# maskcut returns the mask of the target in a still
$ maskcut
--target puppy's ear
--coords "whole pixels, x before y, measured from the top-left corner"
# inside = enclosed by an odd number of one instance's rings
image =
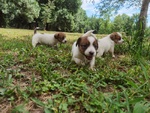
[[[79,37],[76,43],[76,47],[78,45],[80,45],[81,37]]]
[[[58,39],[59,35],[59,33],[55,33],[54,37],[57,39]]]
[[[113,32],[110,36],[111,39],[114,40],[115,40],[116,34],[114,33]]]

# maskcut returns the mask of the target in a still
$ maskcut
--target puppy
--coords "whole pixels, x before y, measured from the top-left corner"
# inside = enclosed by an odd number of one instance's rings
[[[124,39],[123,41],[122,36],[119,32],[115,32],[101,39],[98,39],[98,47],[99,45],[98,50],[97,57],[101,57],[104,53],[109,52],[111,52],[113,58],[114,56],[115,58],[114,51],[115,44],[119,44],[123,43]]]
[[[43,33],[45,34],[37,33],[36,30],[40,28],[38,27],[36,27],[34,30],[34,34],[32,38],[32,46],[35,47],[36,47],[37,44],[44,44],[48,45],[53,46],[57,45],[59,42],[62,43],[66,43],[67,42],[66,39],[66,35],[64,33],[60,32],[53,34],[47,34]]]
[[[90,64],[90,69],[92,69],[93,71],[95,64],[95,60],[96,52],[98,48],[98,41],[95,35],[92,32],[95,30],[91,30],[85,33],[85,34],[78,38],[78,40],[74,42],[74,44],[72,46],[72,60],[75,61],[76,64],[81,65],[86,65],[84,64],[89,62]]]

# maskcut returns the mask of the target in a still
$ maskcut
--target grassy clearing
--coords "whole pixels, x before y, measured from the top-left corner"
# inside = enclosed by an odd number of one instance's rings
[[[103,59],[96,59],[96,71],[89,71],[88,68],[90,66],[79,67],[73,62],[71,62],[71,56],[70,52],[73,41],[78,38],[82,34],[76,33],[66,33],[67,35],[68,43],[60,45],[57,49],[48,47],[44,45],[41,45],[33,49],[31,45],[31,38],[34,30],[3,29],[1,27],[0,32],[0,104],[0,112],[4,113],[9,112],[17,113],[15,112],[32,113],[41,112],[50,113],[59,113],[63,112],[68,113],[105,113],[146,113],[150,112],[150,67],[150,53],[149,44],[146,43],[145,55],[143,57],[139,56],[137,57],[129,50],[131,42],[129,38],[124,37],[126,41],[123,45],[116,46],[116,52],[117,58],[113,59],[111,57],[108,53]],[[97,35],[100,39],[103,35]]]

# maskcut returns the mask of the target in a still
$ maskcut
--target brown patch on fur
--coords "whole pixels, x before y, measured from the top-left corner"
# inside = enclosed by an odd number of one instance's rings
[[[87,38],[89,37],[86,36],[84,37],[80,37],[77,41],[76,45],[78,45],[79,49],[82,54],[84,54],[85,50],[87,49],[90,44],[89,40]]]
[[[98,40],[96,39],[93,44],[93,45],[97,51],[98,47]]]
[[[115,43],[118,43],[119,40],[121,40],[121,37],[119,36],[117,32],[115,32],[111,34],[110,37]]]
[[[66,37],[65,33],[61,32],[59,32],[54,35],[55,39],[56,39],[60,42],[62,42],[65,38]]]

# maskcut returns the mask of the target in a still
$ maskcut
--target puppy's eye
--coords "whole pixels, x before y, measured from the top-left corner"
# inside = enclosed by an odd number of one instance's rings
[[[85,49],[87,48],[87,45],[81,45],[82,48]]]
[[[121,40],[121,37],[119,37],[118,40]]]
[[[95,49],[98,49],[98,45],[94,44],[93,47],[94,45]]]

